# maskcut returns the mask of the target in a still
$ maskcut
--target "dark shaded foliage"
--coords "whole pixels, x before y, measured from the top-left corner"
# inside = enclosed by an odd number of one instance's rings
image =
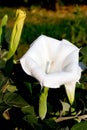
[[[5,130],[13,130],[17,128],[17,129],[26,130],[67,130],[71,129],[73,125],[78,124],[79,124],[77,120],[72,119],[68,120],[64,120],[60,122],[56,123],[55,119],[62,117],[71,117],[75,115],[80,111],[81,111],[81,115],[87,114],[87,69],[82,72],[82,76],[80,80],[81,84],[77,84],[74,103],[70,106],[69,103],[66,92],[64,86],[59,87],[61,88],[54,89],[50,89],[47,101],[47,106],[48,108],[46,118],[43,120],[40,119],[38,115],[38,108],[40,92],[41,87],[35,79],[25,74],[21,67],[20,63],[18,62],[13,62],[13,58],[15,59],[15,57],[12,57],[11,59],[6,62],[5,62],[1,56],[0,61],[0,120],[1,124],[0,125],[0,129]],[[75,41],[73,43],[77,45],[77,44],[79,40],[81,43],[79,42],[78,47],[79,45],[82,49],[80,51],[80,60],[81,62],[85,61],[84,62],[87,67],[87,36],[86,38],[87,23],[85,19],[81,19],[78,16],[76,20],[70,20],[64,19],[58,23],[54,25],[55,24],[42,24],[44,25],[25,24],[22,35],[21,40],[21,42],[25,43],[29,42],[30,43],[36,39],[42,33],[55,38],[60,39],[65,38],[71,41]],[[63,103],[67,103],[70,107],[71,108],[67,110],[69,111],[64,110],[62,103],[61,105],[61,100]],[[3,46],[0,53],[1,55],[2,56],[3,52],[4,49],[8,50],[8,47]],[[65,112],[64,116],[63,113],[61,116],[61,111]],[[86,39],[82,39],[83,33],[85,38]],[[5,36],[3,36],[4,40],[2,41],[6,41]],[[10,119],[6,121],[7,117],[10,117]],[[9,84],[10,88],[8,89]],[[72,38],[73,36],[74,34],[74,38]],[[74,111],[71,110],[74,109]],[[85,28],[84,30],[82,29]]]
[[[62,3],[66,5],[75,4],[84,4],[82,5],[87,4],[87,1],[85,0],[61,0]]]
[[[0,0],[0,6],[6,6],[10,7],[15,6],[17,7],[23,5],[24,4],[24,0],[11,0],[13,1],[7,0]]]
[[[87,4],[87,1],[85,0],[11,0],[13,1],[7,0],[0,0],[0,6],[4,6],[13,7],[25,6],[29,7],[33,5],[40,5],[42,7],[47,9],[48,11],[50,9],[55,11],[56,9],[56,2],[57,4],[68,5],[75,4],[82,5]]]

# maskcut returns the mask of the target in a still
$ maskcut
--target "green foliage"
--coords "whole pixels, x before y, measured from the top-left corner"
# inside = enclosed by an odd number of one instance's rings
[[[87,44],[84,48],[83,46],[80,51],[82,55],[81,58],[81,59],[86,66],[87,66]]]
[[[77,124],[73,126],[71,130],[79,130],[77,129],[82,130],[86,130],[87,128],[87,121],[83,121],[83,122]]]
[[[0,44],[3,43],[5,34],[5,28],[7,23],[8,17],[9,16],[5,15],[2,20],[2,22],[0,26]]]
[[[38,36],[42,34],[46,35],[59,39],[65,38],[70,39],[71,35],[70,34],[70,23],[69,25],[70,21],[71,20],[63,19],[65,20],[60,20],[58,23],[54,24],[49,23],[35,24],[25,24],[23,29],[21,41],[22,43],[26,43],[31,44],[31,42],[33,42]]]
[[[13,68],[14,64],[13,61],[13,57],[11,58],[7,61],[5,59],[8,52],[9,52],[8,47],[6,49],[6,46],[3,46],[3,45],[5,41],[4,39],[2,42],[2,36],[5,40],[5,36],[6,30],[5,31],[3,27],[4,26],[6,27],[7,20],[8,16],[6,15],[5,15],[2,20],[2,22],[0,27],[1,31],[0,36],[1,41],[0,60],[0,120],[4,118],[7,120],[11,119],[10,118],[10,117],[9,113],[10,111],[13,107],[17,108],[21,108],[20,109],[25,106],[28,106],[27,100],[26,102],[24,99],[19,93],[15,83],[14,82],[11,78],[10,75],[11,77],[13,72],[14,74]],[[14,43],[14,45],[11,46],[11,49],[14,50],[14,49],[15,44],[18,44],[18,43]],[[18,38],[16,36],[15,34],[12,40],[16,38],[16,42]],[[11,56],[13,55],[15,54],[11,54]],[[17,48],[17,47],[15,48],[16,50]],[[12,44],[11,42],[10,44]],[[4,31],[4,34],[3,32]]]
[[[87,56],[87,46],[82,48],[80,49],[82,50],[80,50],[83,55]]]
[[[77,10],[76,9],[75,15],[75,19],[61,19],[58,23],[54,24],[49,23],[39,24],[25,24],[23,30],[21,38],[21,40],[19,36],[19,40],[23,44],[20,44],[20,48],[15,47],[15,50],[13,54],[12,52],[12,56],[8,61],[4,60],[9,50],[8,46],[2,46],[6,44],[2,43],[1,42],[0,59],[0,123],[1,121],[0,129],[7,129],[7,125],[5,124],[9,124],[8,130],[9,129],[13,129],[30,130],[28,129],[35,130],[61,130],[65,130],[69,129],[73,130],[77,130],[77,128],[82,129],[82,128],[86,129],[86,122],[82,122],[87,118],[87,38],[86,34],[87,28],[86,18],[84,18],[82,14]],[[82,75],[80,81],[80,85],[79,82],[76,86],[75,100],[73,104],[71,105],[70,105],[65,92],[64,86],[59,87],[61,88],[55,89],[49,89],[49,93],[48,94],[48,89],[46,89],[40,94],[41,90],[40,86],[35,79],[32,78],[26,75],[22,70],[20,63],[16,62],[13,62],[18,60],[17,54],[22,53],[25,46],[27,43],[29,44],[37,38],[40,34],[44,34],[58,39],[62,39],[65,38],[71,41],[76,45],[80,47],[80,61],[84,67],[83,68]],[[4,42],[6,42],[6,38],[4,35]],[[12,43],[12,50],[14,49],[14,45]],[[17,34],[13,37],[17,38]],[[2,30],[3,32],[3,28],[1,28]],[[6,31],[5,29],[5,33],[7,33]],[[15,61],[15,57],[16,55],[16,59]],[[2,125],[4,122],[4,126]]]
[[[35,129],[35,125],[39,124],[38,123],[38,120],[35,113],[34,108],[35,107],[30,106],[24,107],[22,109],[22,112],[26,115],[22,118]]]
[[[18,46],[20,39],[23,26],[26,15],[26,13],[20,10],[17,10],[16,15],[16,19],[13,29],[10,42],[9,49],[6,59],[7,60],[9,60],[14,54]]]
[[[81,47],[83,43],[84,44],[87,44],[87,42],[86,39],[87,41],[86,30],[87,32],[86,28],[87,30],[86,25],[87,27],[86,23],[86,19],[82,12],[80,10],[78,6],[77,6],[75,11],[74,12],[75,18],[72,24],[71,29],[71,42],[75,44],[77,44],[77,46]]]
[[[86,18],[83,14],[79,9],[77,5],[75,12],[74,10],[74,18],[70,19],[64,18],[65,19],[61,19],[57,22],[53,24],[51,22],[47,23],[35,24],[30,24],[26,23],[24,26],[22,34],[21,42],[24,43],[26,43],[31,44],[38,36],[42,34],[53,37],[57,39],[67,39],[79,47],[81,47],[85,45],[87,45],[87,34],[86,36],[87,28],[87,22]]]

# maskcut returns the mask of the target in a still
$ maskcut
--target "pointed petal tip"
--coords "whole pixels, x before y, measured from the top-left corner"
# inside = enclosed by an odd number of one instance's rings
[[[75,96],[75,92],[76,82],[73,82],[65,84],[65,87],[68,99],[71,105],[73,104]]]

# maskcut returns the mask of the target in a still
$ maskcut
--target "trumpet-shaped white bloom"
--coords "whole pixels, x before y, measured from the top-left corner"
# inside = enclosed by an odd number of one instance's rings
[[[81,74],[81,69],[79,65],[79,49],[74,45],[68,41],[63,39],[61,41],[44,35],[40,35],[31,45],[31,46],[24,56],[20,59],[20,62],[24,71],[29,75],[33,76],[35,78],[40,82],[41,86],[45,86],[51,88],[58,88],[62,85],[65,85],[65,88],[69,99],[71,103],[73,102],[74,98],[75,89],[76,83],[77,82],[79,81]]]

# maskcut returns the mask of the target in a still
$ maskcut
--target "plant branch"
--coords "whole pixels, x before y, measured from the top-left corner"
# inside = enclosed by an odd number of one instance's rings
[[[68,120],[76,118],[82,120],[82,119],[85,120],[87,119],[87,114],[86,114],[79,116],[81,113],[81,111],[80,111],[74,116],[64,117],[60,117],[55,120],[56,123],[61,122],[65,120]]]

